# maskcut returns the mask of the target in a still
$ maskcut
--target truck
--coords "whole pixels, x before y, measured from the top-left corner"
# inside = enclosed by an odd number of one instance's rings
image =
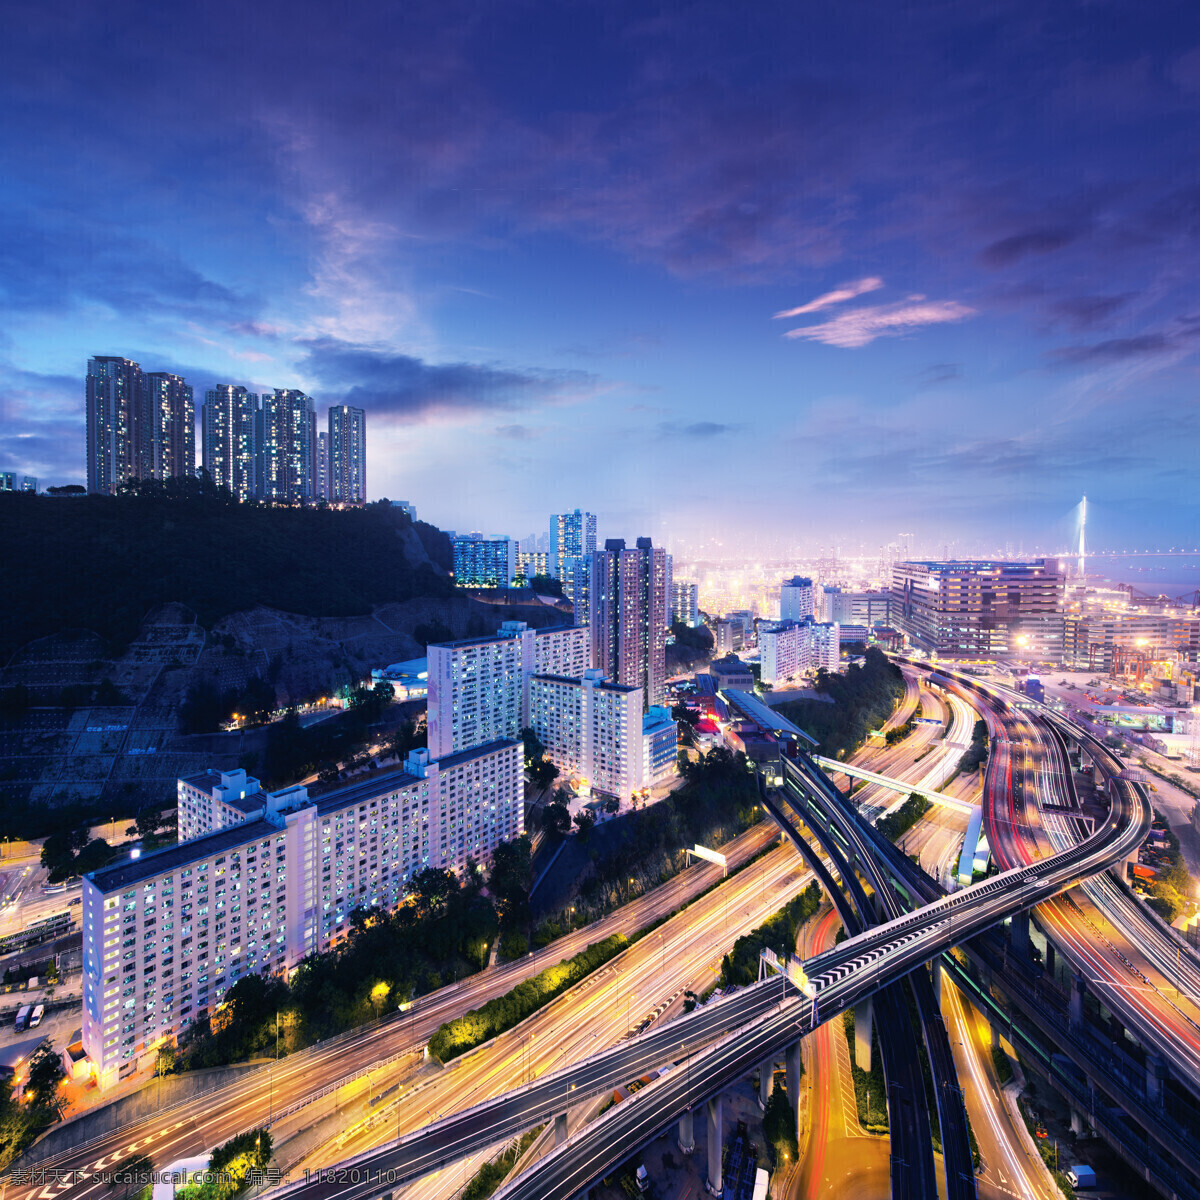
[[[41,1022],[45,1013],[45,1008],[44,1004],[39,1004],[34,1007],[29,1020],[29,1028],[32,1029],[37,1027]]]
[[[1089,1165],[1081,1163],[1071,1166],[1066,1173],[1069,1181],[1073,1188],[1082,1189],[1088,1189],[1097,1187],[1096,1173]]]
[[[28,1026],[30,1015],[32,1010],[32,1006],[27,1004],[19,1008],[16,1016],[15,1025],[15,1031],[19,1033],[24,1031]]]
[[[648,1192],[650,1186],[648,1174],[646,1167],[642,1164],[637,1167],[635,1176],[637,1188],[639,1192],[644,1193]]]

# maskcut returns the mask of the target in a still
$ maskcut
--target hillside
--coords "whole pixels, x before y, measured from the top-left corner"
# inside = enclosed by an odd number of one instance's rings
[[[6,586],[0,599],[0,663],[26,642],[72,629],[91,630],[119,648],[132,641],[148,612],[169,601],[186,605],[206,629],[231,613],[263,606],[312,617],[344,617],[369,613],[375,604],[451,595],[447,536],[383,502],[352,510],[280,508],[234,504],[215,492],[199,492],[189,497],[143,496],[54,498],[22,493],[0,493],[0,561],[6,562]]]
[[[372,668],[423,655],[428,641],[492,633],[503,620],[520,619],[537,628],[570,620],[570,612],[517,590],[482,600],[452,586],[444,571],[450,549],[444,533],[381,504],[354,511],[287,510],[152,498],[50,498],[0,493],[0,542],[10,567],[9,587],[0,601],[0,639],[6,664],[0,670],[0,834],[35,837],[87,817],[130,817],[142,807],[173,804],[176,777],[211,767],[266,767],[269,729],[207,734],[183,733],[180,713],[185,697],[200,687],[231,695],[268,688],[281,708],[363,680]],[[384,729],[402,719],[398,705],[385,718]]]

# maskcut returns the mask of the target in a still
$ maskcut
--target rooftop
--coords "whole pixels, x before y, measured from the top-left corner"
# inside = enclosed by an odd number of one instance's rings
[[[269,820],[262,818],[246,822],[197,838],[114,864],[85,875],[102,894],[108,894],[249,842],[277,835],[282,827]]]
[[[768,730],[782,736],[795,736],[816,747],[818,741],[767,706],[750,693],[735,689],[728,689],[721,693],[728,705],[750,720],[761,729]]]
[[[499,739],[494,741],[441,757],[435,761],[440,770],[452,768],[510,747],[520,746],[520,742],[510,739]]]

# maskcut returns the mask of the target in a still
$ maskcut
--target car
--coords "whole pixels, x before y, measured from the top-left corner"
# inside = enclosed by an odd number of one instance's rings
[[[34,1007],[29,1020],[29,1028],[32,1029],[38,1026],[41,1022],[45,1014],[45,1005],[39,1004]]]

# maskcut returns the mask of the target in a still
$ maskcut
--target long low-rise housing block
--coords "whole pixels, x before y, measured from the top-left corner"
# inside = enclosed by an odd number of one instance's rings
[[[335,948],[348,936],[351,912],[364,907],[396,908],[415,874],[430,867],[461,872],[470,862],[485,863],[498,845],[524,833],[522,744],[504,739],[438,758],[415,750],[401,771],[371,776],[315,798],[301,785],[270,794],[243,771],[212,771],[178,780],[180,843],[91,873],[83,879],[83,1043],[92,1073],[102,1089],[129,1075],[192,1022],[212,1014],[231,985],[248,974],[288,974],[308,956]]]

